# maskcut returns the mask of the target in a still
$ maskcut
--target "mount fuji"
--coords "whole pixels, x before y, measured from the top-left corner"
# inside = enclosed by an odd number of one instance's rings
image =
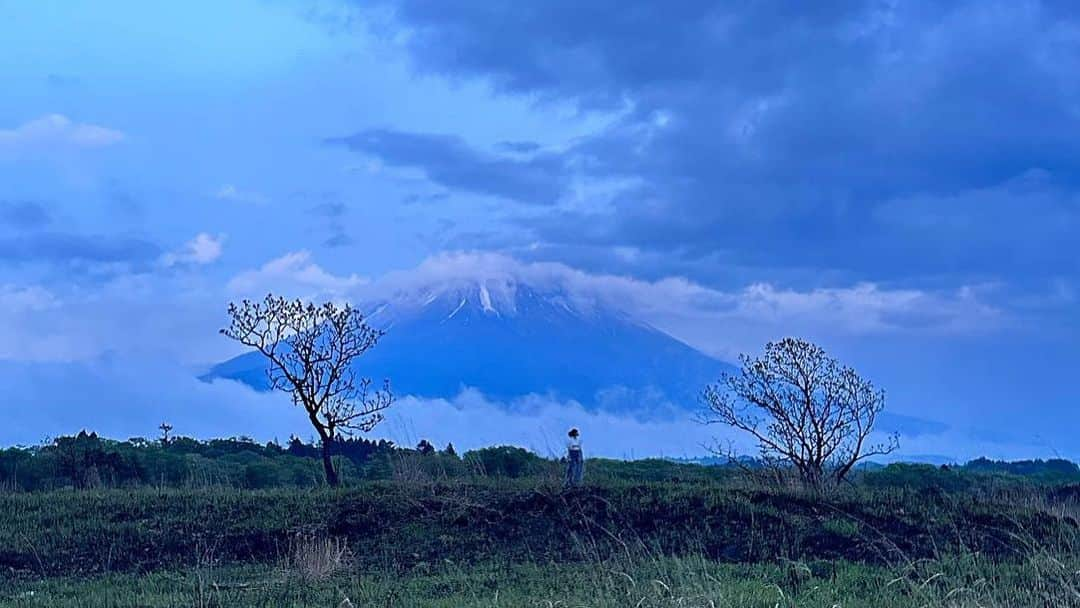
[[[369,324],[387,332],[377,345],[357,361],[358,373],[376,380],[390,378],[395,394],[429,398],[451,398],[467,388],[477,390],[489,397],[505,402],[532,395],[574,400],[587,409],[646,415],[694,409],[702,387],[733,367],[697,350],[628,313],[549,282],[502,276],[449,279],[397,290],[391,297],[362,304]],[[202,379],[233,379],[260,390],[268,390],[264,359],[253,351],[216,365]]]

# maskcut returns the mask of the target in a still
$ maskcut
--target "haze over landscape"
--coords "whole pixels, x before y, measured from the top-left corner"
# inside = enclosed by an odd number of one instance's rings
[[[720,430],[692,420],[701,387],[767,341],[794,334],[813,340],[889,392],[879,431],[901,434],[900,459],[1080,457],[1072,372],[1078,359],[1076,291],[1080,169],[1079,21],[1068,5],[1048,2],[862,3],[645,4],[613,11],[609,2],[488,3],[370,2],[242,0],[228,3],[0,2],[0,260],[0,445],[30,444],[87,427],[109,437],[152,436],[165,419],[181,434],[202,437],[249,435],[261,440],[311,435],[304,417],[285,396],[262,390],[257,362],[220,334],[229,300],[274,294],[355,302],[387,336],[361,363],[361,372],[390,377],[400,401],[374,435],[412,445],[420,438],[467,448],[505,443],[558,452],[567,427],[582,427],[590,454],[700,456]]]

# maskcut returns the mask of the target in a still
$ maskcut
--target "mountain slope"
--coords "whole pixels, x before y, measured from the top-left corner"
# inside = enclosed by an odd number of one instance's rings
[[[467,386],[503,402],[532,393],[579,401],[586,407],[606,410],[647,412],[674,407],[685,409],[696,407],[697,395],[705,383],[713,381],[731,366],[705,355],[657,329],[614,310],[577,298],[557,289],[541,289],[511,281],[480,281],[456,282],[399,294],[389,300],[367,306],[369,323],[388,331],[378,345],[359,359],[357,367],[361,374],[377,379],[390,378],[396,394],[429,397],[451,397]],[[216,366],[204,378],[232,378],[261,389],[266,389],[265,364],[259,353],[247,353]]]

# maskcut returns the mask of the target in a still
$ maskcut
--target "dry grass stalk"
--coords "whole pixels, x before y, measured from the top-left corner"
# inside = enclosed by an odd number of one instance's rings
[[[302,534],[296,536],[290,543],[289,551],[285,565],[286,569],[296,574],[304,581],[314,581],[325,580],[345,568],[349,560],[349,553],[347,544],[343,539],[323,537],[309,534]]]

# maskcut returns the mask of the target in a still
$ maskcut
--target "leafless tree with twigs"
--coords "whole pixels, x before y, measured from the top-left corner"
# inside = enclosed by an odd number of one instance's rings
[[[269,361],[268,376],[272,389],[290,392],[294,404],[302,406],[321,441],[323,462],[327,483],[332,486],[340,485],[340,480],[331,457],[333,444],[340,435],[371,431],[383,418],[383,411],[394,402],[388,380],[379,388],[373,387],[371,379],[357,376],[353,366],[356,359],[375,346],[384,332],[367,325],[361,312],[349,305],[339,306],[331,302],[318,305],[300,300],[290,300],[270,294],[259,303],[248,300],[230,304],[227,310],[232,322],[220,333],[260,352]]]
[[[844,480],[856,464],[872,456],[888,454],[898,448],[898,437],[894,434],[881,443],[871,443],[870,436],[878,415],[885,407],[885,394],[850,368],[829,357],[821,347],[797,337],[766,344],[763,357],[740,356],[741,368],[737,373],[727,374],[716,384],[705,387],[703,398],[706,409],[700,419],[707,424],[724,424],[750,435],[757,443],[762,461],[768,465],[791,464],[803,481],[814,487],[820,487],[830,481],[838,483]]]

